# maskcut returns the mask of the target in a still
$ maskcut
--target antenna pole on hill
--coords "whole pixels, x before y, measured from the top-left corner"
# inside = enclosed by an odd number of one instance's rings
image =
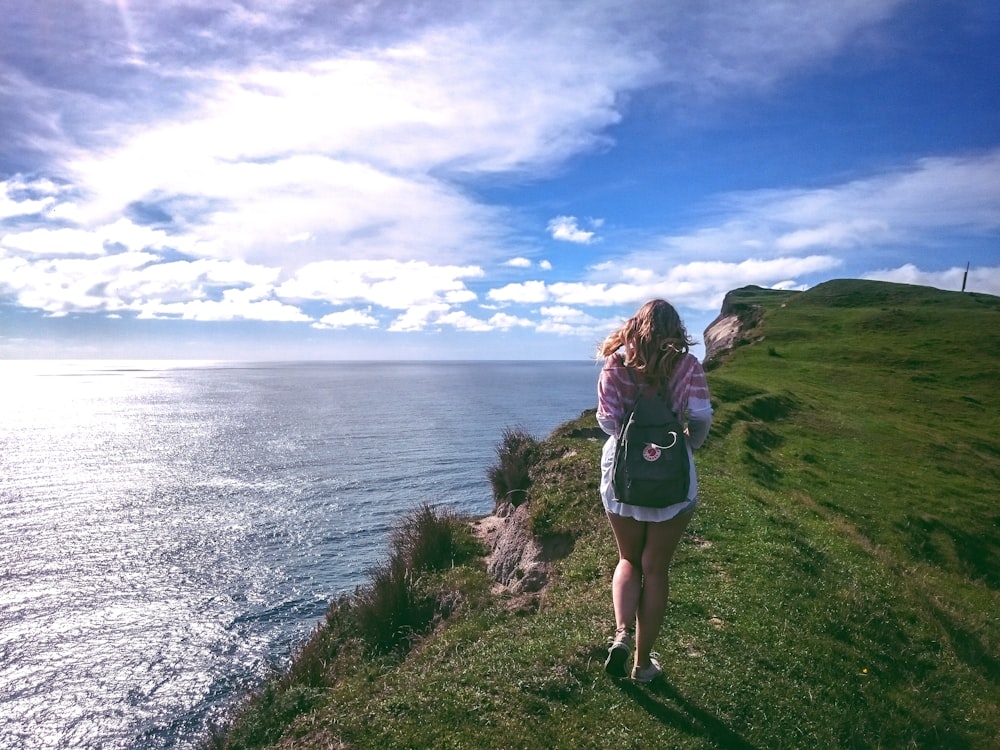
[[[967,262],[967,266],[965,272],[963,276],[963,280],[961,292],[965,292],[966,288],[966,284],[968,276],[969,266],[969,262]]]

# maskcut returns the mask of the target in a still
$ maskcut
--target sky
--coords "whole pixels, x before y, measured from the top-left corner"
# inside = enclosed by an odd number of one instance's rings
[[[885,280],[960,291],[968,263],[967,291],[1000,295],[1000,5],[993,0],[355,0],[5,0],[0,35],[0,359],[65,358],[263,360],[592,359],[600,341],[648,299],[664,297],[678,308],[692,337],[700,342],[729,290],[748,285],[803,290],[837,277]]]

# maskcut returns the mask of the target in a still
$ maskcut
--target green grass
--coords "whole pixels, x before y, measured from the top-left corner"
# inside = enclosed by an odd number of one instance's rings
[[[281,694],[288,710],[271,721],[265,742],[246,741],[239,721],[217,747],[361,748],[1000,748],[1000,394],[995,384],[1000,358],[1000,298],[873,282],[836,281],[799,294],[750,289],[732,294],[756,327],[708,373],[717,413],[712,434],[698,457],[702,502],[675,560],[668,620],[658,645],[668,679],[647,688],[614,682],[603,675],[604,640],[612,624],[609,586],[616,555],[597,495],[599,449],[592,412],[562,426],[533,453],[528,507],[534,532],[572,537],[572,552],[559,562],[551,586],[533,598],[492,595],[481,565],[463,541],[455,563],[422,576],[419,590],[433,602],[449,602],[448,614],[389,654],[368,648],[350,628],[317,633],[324,669],[297,667],[300,678],[277,678],[268,690]]]

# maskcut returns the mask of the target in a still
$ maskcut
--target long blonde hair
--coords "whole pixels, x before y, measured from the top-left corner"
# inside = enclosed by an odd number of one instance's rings
[[[599,346],[598,355],[606,358],[623,348],[623,364],[636,370],[648,382],[660,384],[666,383],[677,364],[695,342],[690,338],[678,313],[670,303],[661,299],[654,299],[646,303],[619,328],[608,336]]]

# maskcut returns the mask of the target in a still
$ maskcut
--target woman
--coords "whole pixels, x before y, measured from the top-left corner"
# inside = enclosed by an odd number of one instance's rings
[[[667,301],[656,299],[644,304],[635,315],[604,340],[597,353],[606,359],[599,378],[597,418],[602,429],[610,435],[602,452],[601,497],[618,547],[619,559],[611,582],[616,629],[604,668],[611,676],[624,677],[632,647],[636,648],[631,679],[648,684],[663,672],[651,650],[666,613],[669,586],[669,565],[698,500],[694,462],[689,449],[702,446],[711,425],[712,409],[704,371],[696,357],[688,352],[692,342],[677,312]],[[686,500],[659,509],[619,503],[613,485],[614,463],[617,436],[640,392],[659,394],[668,401],[682,422],[686,421],[690,464],[690,488]]]

